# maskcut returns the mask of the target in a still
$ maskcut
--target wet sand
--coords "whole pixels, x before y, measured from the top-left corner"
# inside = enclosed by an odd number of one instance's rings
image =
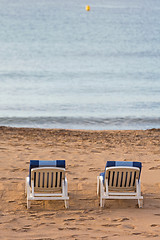
[[[52,129],[40,129],[18,128],[0,127],[0,234],[0,239],[62,239],[160,239],[160,129],[154,129],[143,131],[92,131]],[[107,160],[136,161],[141,161],[143,165],[141,179],[142,189],[142,193],[144,197],[144,209],[138,209],[136,200],[113,200],[107,201],[103,210],[99,206],[99,200],[96,194],[96,183],[97,177],[104,169]],[[29,166],[30,159],[47,160],[65,159],[70,201],[70,208],[65,210],[63,201],[42,201],[32,202],[31,209],[26,210],[26,198],[24,192],[25,182],[25,178],[28,174]]]

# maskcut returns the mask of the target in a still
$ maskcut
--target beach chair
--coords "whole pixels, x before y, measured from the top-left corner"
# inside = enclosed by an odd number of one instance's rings
[[[105,169],[105,171],[98,176],[97,179],[97,193],[100,197],[100,207],[104,207],[105,201],[105,200],[114,199],[137,199],[139,208],[143,208],[143,196],[141,196],[141,186],[140,177],[142,165],[140,162],[114,161],[107,161]]]
[[[68,187],[67,183],[67,179],[65,175],[65,160],[47,161],[31,160],[30,163],[29,177],[26,178],[26,184],[27,204],[27,208],[30,208],[32,199],[33,200],[64,200],[65,204],[65,207],[68,208],[69,206]]]

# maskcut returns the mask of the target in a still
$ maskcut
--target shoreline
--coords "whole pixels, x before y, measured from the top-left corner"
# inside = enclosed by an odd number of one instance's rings
[[[160,129],[136,130],[80,130],[58,129],[24,128],[15,128],[0,126],[0,169],[1,173],[0,190],[0,211],[1,219],[0,230],[4,239],[62,239],[134,239],[138,236],[139,239],[153,238],[160,239],[160,183],[159,179],[160,173]],[[100,209],[99,204],[99,200],[96,194],[96,178],[104,169],[107,160],[136,161],[142,161],[142,173],[141,177],[142,194],[144,197],[144,209],[137,209],[137,201],[129,200],[122,201],[116,200],[106,202],[104,209]],[[26,198],[24,194],[25,178],[28,174],[29,170],[29,162],[31,159],[40,160],[48,160],[65,159],[70,201],[70,208],[66,210],[63,203],[59,201],[33,202],[30,210],[26,210]]]
[[[27,128],[60,129],[71,129],[78,130],[76,129],[84,130],[82,129],[89,130],[143,130],[155,128],[160,128],[160,117],[131,117],[127,116],[121,117],[103,117],[105,118],[99,117],[76,117],[70,116],[72,117],[66,116],[67,117],[61,116],[53,117],[38,117],[34,116],[36,117],[0,117],[0,125],[8,127],[18,127]]]
[[[79,131],[98,132],[115,131],[160,131],[160,130],[159,126],[158,128],[154,128],[153,126],[153,128],[141,129],[101,129],[103,130],[99,129],[80,129],[76,128],[78,129],[66,128],[49,128],[33,127],[21,127],[21,126],[19,127],[0,125],[0,130],[3,129],[14,129],[21,130],[19,129],[35,130],[41,130],[48,131],[46,130],[59,131]]]

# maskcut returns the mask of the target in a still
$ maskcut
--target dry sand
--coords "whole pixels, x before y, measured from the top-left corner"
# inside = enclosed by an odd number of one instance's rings
[[[91,131],[69,130],[50,130],[0,127],[0,230],[0,239],[88,239],[160,239],[160,129],[155,129],[143,131]],[[103,171],[107,160],[141,161],[143,165],[141,178],[142,186],[142,193],[144,197],[144,209],[138,209],[136,200],[114,200],[106,202],[105,208],[100,209],[99,204],[99,200],[96,195],[96,178],[99,173]],[[32,202],[31,209],[26,210],[26,199],[24,194],[25,178],[28,175],[29,163],[30,159],[47,160],[65,159],[67,167],[67,177],[69,186],[70,208],[66,210],[62,201],[46,201]]]

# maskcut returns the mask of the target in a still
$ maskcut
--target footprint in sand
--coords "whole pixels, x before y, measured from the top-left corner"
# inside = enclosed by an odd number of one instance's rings
[[[70,227],[65,228],[68,230],[76,231],[74,230],[79,230],[79,228],[73,227],[68,228]]]
[[[157,167],[152,167],[148,169],[150,170],[159,170],[160,169],[160,165],[155,166]]]
[[[143,235],[147,238],[151,238],[152,239],[156,237],[160,237],[159,236],[158,234],[146,233]]]
[[[105,227],[116,227],[122,225],[120,224],[105,224],[101,226]]]
[[[158,224],[152,224],[149,226],[154,227],[160,227],[160,224],[156,225]]]
[[[80,235],[71,235],[71,238],[75,238],[75,239]]]
[[[15,203],[17,201],[11,200],[9,200],[8,203]]]
[[[153,215],[160,216],[160,214],[155,214]]]
[[[102,236],[101,238],[102,240],[106,240],[109,239],[108,236]]]
[[[97,172],[101,171],[100,170],[100,167],[99,169],[97,168],[89,168],[89,172],[94,172],[92,171]]]
[[[89,178],[80,178],[81,181],[87,180]]]
[[[57,223],[53,222],[48,223],[51,225],[55,225]]]
[[[125,217],[121,219],[120,222],[122,222],[130,220],[129,218]]]
[[[132,235],[136,235],[137,236],[143,234],[139,232],[134,232],[136,233],[132,233]]]
[[[119,218],[111,220],[115,222],[117,221],[120,222],[129,221],[130,219],[126,217],[122,218]]]
[[[20,229],[14,228],[10,229],[13,231],[17,231],[16,232]]]
[[[135,229],[135,226],[133,225],[124,225],[121,227],[125,228],[130,229]]]
[[[71,219],[67,219],[63,220],[66,222],[67,221],[73,221],[77,219],[74,218],[69,218]]]
[[[19,231],[26,232],[30,230],[32,225],[24,225],[24,227]]]

